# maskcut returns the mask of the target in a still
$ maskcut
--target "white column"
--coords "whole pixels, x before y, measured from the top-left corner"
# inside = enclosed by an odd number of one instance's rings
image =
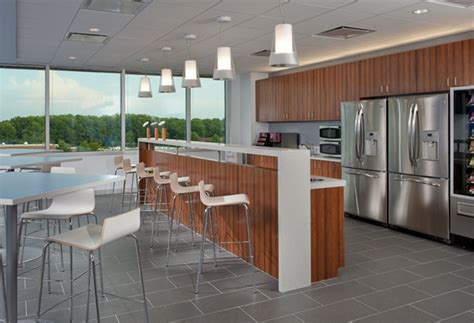
[[[49,151],[50,139],[50,66],[46,64],[45,71],[45,149]]]
[[[121,129],[120,133],[121,143],[121,150],[125,152],[126,144],[126,76],[125,71],[123,68],[121,72],[120,85],[120,115]]]
[[[191,108],[192,92],[190,88],[186,88],[186,141],[191,141],[191,130],[192,132],[191,125]]]

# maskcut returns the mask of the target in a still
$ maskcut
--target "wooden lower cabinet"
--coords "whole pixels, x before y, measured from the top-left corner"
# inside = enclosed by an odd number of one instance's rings
[[[311,160],[311,175],[327,177],[332,178],[341,179],[342,177],[342,173],[341,164],[340,162],[336,162],[323,160],[313,160],[315,159]]]
[[[345,262],[344,257],[344,218],[343,205],[344,201],[343,188],[330,188],[326,189],[311,190],[311,281],[314,282],[338,276],[338,269],[344,266]]]

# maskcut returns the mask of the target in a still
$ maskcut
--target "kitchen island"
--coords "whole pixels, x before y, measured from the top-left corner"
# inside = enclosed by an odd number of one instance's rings
[[[258,268],[278,279],[280,292],[285,292],[309,286],[311,282],[336,276],[338,268],[344,265],[343,252],[343,187],[346,183],[341,180],[320,178],[315,181],[310,181],[310,151],[290,149],[168,140],[139,139],[139,160],[145,162],[146,166],[159,166],[161,170],[177,172],[179,176],[190,176],[192,186],[202,180],[215,185],[215,195],[246,193],[250,198],[251,236],[254,245],[255,263]],[[245,232],[237,206],[218,210],[218,231],[219,241],[238,241],[245,240]],[[238,244],[225,246],[227,250],[247,260],[246,248]],[[269,165],[256,165],[251,159],[267,159]],[[195,214],[200,215],[204,211],[200,203],[194,203]],[[199,229],[201,222],[201,215],[195,219]]]

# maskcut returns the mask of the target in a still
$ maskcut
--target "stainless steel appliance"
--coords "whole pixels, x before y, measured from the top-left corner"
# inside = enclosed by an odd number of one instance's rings
[[[434,94],[432,95],[410,96],[389,98],[388,107],[388,129],[389,201],[388,216],[390,224],[449,240],[449,172],[448,168],[449,154],[448,130],[449,126],[448,111],[448,94]]]
[[[387,181],[386,122],[387,100],[382,99],[355,102],[345,102],[341,103],[342,126],[342,157],[343,177],[346,181],[346,186],[344,194],[344,207],[346,213],[382,222],[387,224]]]
[[[280,147],[287,148],[298,149],[299,145],[299,133],[291,133],[269,132],[261,132],[258,139],[256,144],[257,146]]]
[[[341,157],[341,141],[321,141],[319,147],[320,147],[319,151],[321,156],[333,158],[337,158]]]
[[[450,106],[451,118],[451,165],[450,169],[451,183],[451,212],[450,221],[451,233],[469,238],[474,239],[474,86],[464,87],[452,88],[450,95],[451,102]]]
[[[319,136],[321,141],[340,141],[341,139],[341,128],[340,126],[326,125],[321,125],[319,129]]]

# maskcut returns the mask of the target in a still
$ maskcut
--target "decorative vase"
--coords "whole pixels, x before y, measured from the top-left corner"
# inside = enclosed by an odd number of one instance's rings
[[[148,126],[146,129],[146,135],[147,139],[150,139],[151,135],[151,130]]]
[[[162,128],[162,139],[164,142],[167,138],[167,128]]]
[[[154,139],[157,140],[159,139],[159,132],[158,128],[155,128],[154,131]]]

